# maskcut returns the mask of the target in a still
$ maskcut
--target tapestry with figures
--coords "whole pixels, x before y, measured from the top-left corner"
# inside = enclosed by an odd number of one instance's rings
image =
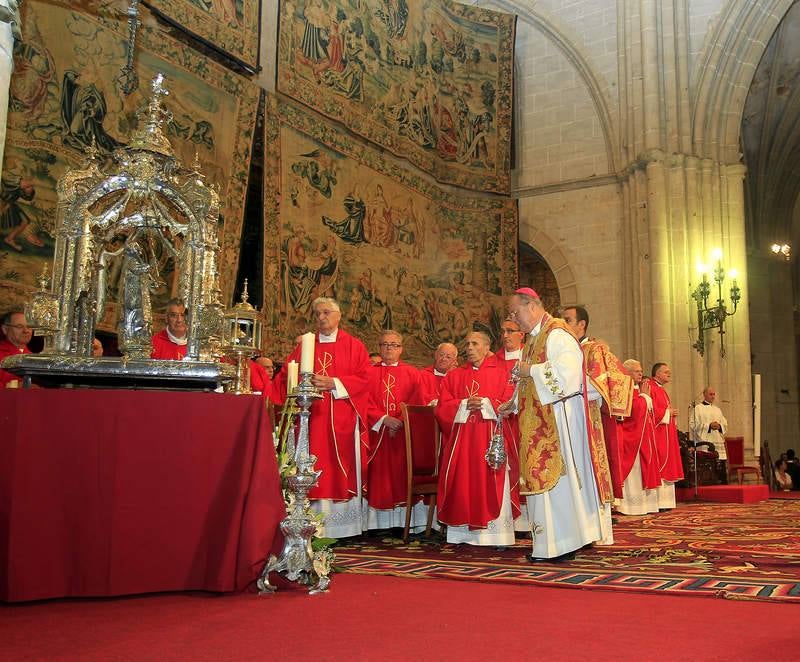
[[[125,63],[127,31],[124,16],[106,16],[70,10],[68,3],[30,1],[23,4],[23,41],[17,44],[14,61],[15,71],[11,81],[7,139],[0,191],[0,308],[19,305],[36,286],[36,277],[53,256],[57,199],[56,182],[67,170],[82,165],[87,148],[93,143],[107,160],[118,146],[124,145],[136,123],[136,112],[148,92],[150,79],[158,72],[164,73],[169,94],[165,103],[172,115],[167,131],[177,157],[187,166],[198,160],[200,171],[219,189],[222,209],[220,266],[223,295],[231,299],[236,272],[253,135],[260,91],[255,85],[169,38],[148,22],[139,30],[136,61],[140,87],[128,97],[121,90],[121,69]],[[165,254],[160,258],[158,283],[151,295],[155,310],[175,292],[176,282],[172,256]],[[100,328],[115,331],[114,281],[110,281],[110,301]]]
[[[265,147],[264,311],[268,352],[276,356],[286,355],[295,336],[312,328],[310,305],[317,296],[335,296],[342,308],[342,325],[374,349],[382,329],[392,328],[406,335],[404,359],[419,364],[429,361],[435,347],[442,341],[460,342],[470,330],[483,330],[496,338],[506,307],[505,297],[516,287],[518,226],[517,203],[507,198],[452,195],[381,150],[368,146],[298,104],[269,97],[267,102]]]
[[[148,4],[152,10],[183,29],[224,52],[254,71],[258,68],[259,56],[261,0],[150,0]]]
[[[508,193],[510,185],[510,150],[512,130],[512,86],[515,16],[443,0],[282,0],[280,8],[277,90],[345,125],[352,131],[402,157],[440,181],[478,191]]]

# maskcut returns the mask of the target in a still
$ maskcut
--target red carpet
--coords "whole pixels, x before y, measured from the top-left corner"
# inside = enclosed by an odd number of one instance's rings
[[[341,660],[482,660],[520,656],[562,660],[708,660],[740,661],[765,659],[773,651],[784,651],[790,660],[796,645],[797,610],[789,605],[602,592],[433,580],[427,581],[345,574],[335,576],[330,594],[313,596],[294,590],[263,598],[250,593],[217,597],[201,594],[177,594],[118,599],[58,601],[0,607],[0,660],[181,660],[271,660],[276,659]]]
[[[692,502],[696,500],[700,501],[726,503],[756,503],[771,498],[768,486],[763,484],[751,485],[744,485],[732,484],[730,485],[717,485],[701,486],[697,488],[675,488],[676,499],[680,502]]]
[[[769,495],[770,500],[771,499],[800,500],[800,491],[771,491]]]
[[[345,541],[336,548],[337,563],[349,572],[515,584],[590,588],[605,591],[653,592],[724,598],[800,602],[800,501],[772,500],[756,504],[682,504],[675,510],[642,517],[619,517],[614,527],[615,545],[581,550],[573,561],[558,564],[528,564],[523,555],[530,550],[530,541],[519,541],[516,547],[503,551],[488,547],[459,546],[430,541],[417,541],[407,545],[396,539],[365,538]]]

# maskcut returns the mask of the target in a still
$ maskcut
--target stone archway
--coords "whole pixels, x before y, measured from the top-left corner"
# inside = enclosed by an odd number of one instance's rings
[[[564,304],[578,302],[578,292],[574,274],[561,247],[541,231],[534,231],[531,237],[519,241],[519,286],[524,287],[532,287],[541,296],[545,309],[553,314]]]

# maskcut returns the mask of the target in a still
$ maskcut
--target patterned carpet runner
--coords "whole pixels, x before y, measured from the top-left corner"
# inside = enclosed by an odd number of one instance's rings
[[[659,592],[733,599],[759,599],[791,602],[800,600],[800,500],[771,500],[756,504],[680,504],[676,510],[640,517],[617,516],[614,528],[615,545],[607,547],[594,547],[581,550],[573,560],[562,563],[529,563],[523,556],[530,551],[530,541],[518,540],[516,546],[505,550],[441,543],[441,539],[412,539],[408,545],[393,537],[366,537],[344,541],[336,547],[337,565],[346,572],[403,576],[418,578],[437,578],[614,590]]]

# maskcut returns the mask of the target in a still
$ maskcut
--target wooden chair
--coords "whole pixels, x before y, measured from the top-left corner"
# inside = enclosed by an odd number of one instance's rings
[[[401,410],[404,426],[406,446],[406,462],[408,475],[405,525],[403,535],[404,542],[408,542],[411,518],[415,498],[421,496],[430,496],[426,531],[426,535],[430,535],[438,490],[438,471],[441,437],[433,406],[409,405],[402,403]]]
[[[757,482],[762,482],[762,478],[760,469],[756,467],[750,466],[744,464],[744,437],[725,437],[724,442],[726,450],[729,476],[736,476],[740,485],[743,484],[745,474],[755,474]]]

